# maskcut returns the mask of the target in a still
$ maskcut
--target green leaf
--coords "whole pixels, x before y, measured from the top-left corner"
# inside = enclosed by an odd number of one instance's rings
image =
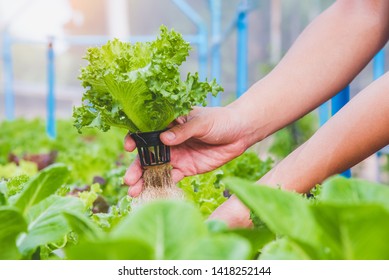
[[[354,205],[369,204],[373,203],[381,205],[389,211],[389,187],[386,185],[380,184],[359,179],[349,179],[339,176],[335,176],[325,181],[322,186],[322,190],[317,199],[324,202],[329,202],[341,205],[347,204],[348,205]]]
[[[181,80],[181,74],[179,68],[189,54],[190,44],[183,39],[182,35],[173,30],[169,30],[164,26],[160,27],[160,36],[150,42],[140,42],[133,44],[115,39],[100,47],[88,48],[85,58],[90,63],[81,69],[80,79],[86,91],[83,96],[83,105],[74,109],[73,113],[75,126],[80,131],[85,127],[94,127],[106,131],[112,126],[124,128],[132,132],[144,132],[164,129],[176,118],[182,115],[187,115],[194,105],[205,105],[208,93],[215,95],[223,89],[217,84],[215,80],[200,82],[197,74],[188,74],[185,81]]]
[[[339,259],[389,259],[389,242],[383,242],[389,235],[389,213],[385,208],[380,205],[376,205],[372,204],[368,205],[342,205],[316,204],[313,209],[316,219],[327,232],[329,236],[336,242]],[[321,250],[329,250],[323,242]]]
[[[111,74],[104,77],[104,80],[107,86],[107,88],[115,100],[118,101],[121,106],[123,111],[135,126],[133,132],[138,131],[152,131],[153,129],[148,123],[149,121],[147,115],[142,113],[145,105],[145,101],[152,99],[151,93],[146,85],[144,81],[140,80],[132,82],[128,81],[125,81],[118,83],[115,78],[112,74]]]
[[[254,258],[261,251],[264,246],[275,239],[275,235],[266,227],[261,227],[263,228],[249,229],[240,228],[229,230],[229,232],[230,232],[240,236],[244,238],[250,242],[252,250],[251,253],[251,258]]]
[[[336,250],[336,245],[321,226],[314,218],[310,202],[298,194],[294,193],[259,185],[236,178],[230,178],[225,181],[228,188],[232,190],[244,204],[250,208],[274,233],[287,236],[298,244],[314,259],[321,258],[337,258]],[[317,248],[321,248],[323,243],[334,249],[326,251],[317,250]]]
[[[275,233],[282,236],[280,240],[264,248],[261,258],[284,259],[296,258],[297,259],[389,259],[389,248],[383,240],[389,235],[389,213],[386,206],[381,205],[378,192],[387,192],[380,186],[362,189],[362,183],[352,184],[355,182],[341,179],[330,185],[324,185],[318,201],[310,201],[297,194],[252,184],[236,179],[229,179],[228,186],[233,189],[241,200],[253,210],[265,223]],[[353,188],[358,191],[352,193]]]
[[[4,181],[0,181],[0,206],[3,206],[8,204],[8,200],[6,194],[8,192],[7,187],[7,183]]]
[[[78,234],[79,239],[91,240],[92,241],[104,238],[105,237],[104,233],[91,219],[84,215],[80,212],[76,212],[68,209],[63,212],[63,215],[67,221],[67,222],[72,230],[73,231]]]
[[[125,240],[114,240],[90,242],[82,242],[66,249],[66,255],[68,259],[77,260],[151,260],[153,256],[153,249],[143,241],[134,239],[127,239]]]
[[[258,259],[265,260],[306,260],[310,258],[302,248],[297,244],[290,240],[286,238],[282,238],[274,241],[266,245],[261,252],[260,258]]]
[[[20,233],[26,231],[27,227],[27,224],[20,212],[16,209],[12,207],[7,207],[3,206],[5,207],[0,207],[0,225],[1,223],[0,232],[0,259],[19,259],[21,256],[16,246],[15,240]]]
[[[201,260],[241,260],[248,259],[251,254],[251,247],[249,242],[245,239],[233,234],[223,234],[225,235],[207,236],[199,239],[195,242],[192,242],[191,245],[183,250],[180,259]]]
[[[27,175],[23,174],[21,175],[15,176],[9,179],[6,184],[7,192],[7,196],[9,197],[14,195],[18,193],[23,190],[24,186],[24,185],[29,179],[29,177]]]
[[[82,203],[78,198],[70,197],[59,197],[53,195],[30,208],[30,210],[26,216],[28,223],[28,232],[20,237],[18,240],[19,247],[22,253],[25,254],[31,253],[36,247],[60,240],[65,235],[70,232],[71,228],[63,214],[63,213],[82,212],[84,207]],[[78,215],[77,213],[72,216]]]
[[[236,178],[229,178],[225,180],[225,182],[228,188],[232,190],[244,204],[250,208],[255,214],[259,216],[272,231],[280,234],[292,236],[299,240],[304,240],[306,235],[314,235],[316,224],[312,221],[313,216],[309,208],[309,203],[297,194],[290,192],[286,192],[281,190],[259,185],[248,181]],[[277,219],[273,218],[277,215]]]
[[[65,165],[61,164],[55,164],[46,168],[39,173],[28,181],[22,192],[21,192],[10,199],[11,204],[20,209],[21,212],[25,215],[29,211],[31,207],[53,194],[64,184],[69,175],[69,170]]]
[[[157,201],[133,211],[130,215],[123,219],[121,223],[112,231],[113,238],[120,239],[134,239],[141,240],[147,243],[154,251],[153,259],[175,259],[179,258],[184,250],[194,241],[206,235],[207,231],[206,227],[200,214],[196,208],[190,204],[180,201]]]

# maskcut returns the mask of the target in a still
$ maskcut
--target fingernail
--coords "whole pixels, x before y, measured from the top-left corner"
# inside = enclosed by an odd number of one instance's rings
[[[165,135],[164,135],[166,139],[172,141],[170,140],[174,140],[176,136],[173,132],[169,131],[165,132]]]

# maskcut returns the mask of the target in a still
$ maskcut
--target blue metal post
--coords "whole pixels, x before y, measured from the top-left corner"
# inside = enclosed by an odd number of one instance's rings
[[[325,124],[328,120],[330,116],[329,115],[329,101],[328,101],[324,103],[319,107],[319,125],[321,126]]]
[[[47,80],[48,84],[47,105],[47,125],[46,130],[49,137],[54,138],[56,137],[55,116],[55,66],[54,62],[55,58],[53,46],[53,41],[51,38],[49,41],[47,53]]]
[[[350,86],[348,85],[347,87],[340,91],[337,95],[332,98],[331,111],[332,115],[336,114],[349,100],[350,98]],[[351,169],[344,171],[341,175],[345,177],[350,178],[351,176]]]
[[[222,4],[221,0],[210,0],[211,15],[212,25],[212,39],[213,37],[212,46],[212,56],[211,73],[211,77],[215,79],[220,83],[221,77],[221,50],[220,52],[221,44],[221,10]],[[211,96],[211,106],[221,106],[221,98],[219,94],[215,97]]]
[[[348,85],[335,96],[332,98],[332,102],[331,111],[332,115],[336,114],[349,100],[350,92],[350,86]]]
[[[13,73],[12,58],[12,54],[11,43],[12,45],[10,34],[6,30],[3,35],[3,46],[4,80],[5,103],[5,112],[7,120],[13,120],[15,116],[14,110],[15,106],[14,102],[13,83]]]
[[[375,56],[373,60],[373,79],[375,80],[377,79],[385,73],[385,56],[384,49],[381,49]]]
[[[237,21],[237,96],[239,97],[245,92],[247,88],[248,78],[248,62],[247,58],[248,48],[248,19],[247,21],[248,1],[244,0],[239,4],[239,11]]]

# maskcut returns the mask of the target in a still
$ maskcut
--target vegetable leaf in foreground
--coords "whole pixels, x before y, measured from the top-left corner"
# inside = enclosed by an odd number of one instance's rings
[[[387,205],[389,194],[385,186],[360,180],[335,177],[323,182],[322,191],[316,200],[309,200],[299,194],[258,185],[234,178],[226,180],[227,187],[233,190],[238,197],[268,226],[270,230],[277,234],[278,238],[264,247],[260,259],[389,259],[389,243],[382,242],[389,234],[389,213]]]

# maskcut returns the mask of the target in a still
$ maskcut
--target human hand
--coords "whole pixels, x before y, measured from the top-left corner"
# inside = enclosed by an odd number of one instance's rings
[[[226,223],[229,228],[247,228],[253,226],[252,222],[250,218],[250,211],[236,196],[232,195],[229,199],[222,204],[209,216],[208,220],[220,220]]]
[[[171,129],[161,134],[160,138],[164,144],[171,146],[171,164],[173,168],[171,172],[173,181],[178,182],[186,176],[204,173],[213,170],[217,168],[243,153],[249,145],[246,140],[239,115],[235,113],[234,109],[226,107],[217,107],[211,108],[197,107],[192,110],[188,116],[178,118]],[[143,182],[142,176],[143,172],[138,156],[126,172],[124,179],[125,183],[130,186],[129,195],[133,197],[137,197],[141,193]],[[127,151],[133,151],[136,147],[135,143],[131,136],[127,134],[124,146]]]

